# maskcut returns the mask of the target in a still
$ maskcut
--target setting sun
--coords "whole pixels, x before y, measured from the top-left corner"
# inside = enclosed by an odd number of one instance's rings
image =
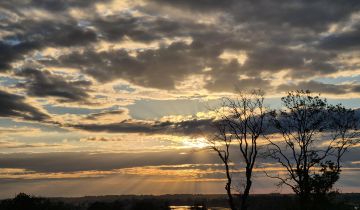
[[[205,138],[201,137],[199,138],[194,138],[188,139],[190,138],[185,138],[183,142],[184,146],[192,148],[204,148],[209,146],[208,142]]]

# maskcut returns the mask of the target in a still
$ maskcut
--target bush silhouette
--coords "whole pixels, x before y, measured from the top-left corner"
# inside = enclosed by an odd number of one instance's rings
[[[7,199],[0,202],[0,209],[3,210],[28,210],[26,209],[33,210],[72,210],[79,209],[69,204],[66,204],[62,202],[53,202],[48,199],[35,197],[28,195],[24,193],[20,193],[13,199]]]
[[[116,201],[114,202],[109,203],[103,202],[95,202],[91,204],[88,208],[88,210],[120,210],[124,209],[124,204],[120,202]]]
[[[135,202],[132,206],[131,210],[164,210],[170,210],[170,207],[167,205],[163,203],[155,202],[157,201],[145,200],[142,200]]]

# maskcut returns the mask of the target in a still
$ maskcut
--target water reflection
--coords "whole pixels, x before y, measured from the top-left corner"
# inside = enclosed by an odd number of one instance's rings
[[[170,209],[173,210],[206,210],[204,209],[209,210],[229,210],[228,208],[220,207],[213,207],[205,208],[202,206],[170,206]]]

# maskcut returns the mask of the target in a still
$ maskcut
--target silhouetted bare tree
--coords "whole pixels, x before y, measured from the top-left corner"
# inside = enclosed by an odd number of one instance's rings
[[[254,165],[258,154],[258,139],[264,132],[264,119],[266,114],[266,110],[264,104],[264,94],[260,91],[254,91],[248,94],[240,93],[238,98],[234,99],[230,98],[224,98],[221,108],[216,111],[218,118],[214,126],[217,131],[215,137],[210,140],[213,150],[216,151],[225,166],[225,170],[227,181],[225,188],[229,199],[229,204],[232,210],[238,209],[234,203],[232,181],[232,173],[231,166],[232,162],[229,156],[240,156],[241,162],[238,163],[245,172],[244,179],[245,177],[244,190],[237,190],[240,194],[240,209],[245,210],[249,207],[247,202],[252,184],[252,177]],[[238,148],[236,154],[231,154],[231,147],[235,148],[235,146]]]
[[[312,195],[326,194],[331,190],[334,184],[339,178],[341,158],[348,149],[357,142],[354,130],[357,122],[353,111],[340,106],[328,106],[326,99],[322,99],[318,95],[314,95],[309,91],[300,91],[290,91],[287,96],[282,98],[285,109],[273,112],[272,122],[276,130],[281,136],[283,140],[279,141],[267,137],[269,144],[268,151],[269,156],[277,161],[280,165],[286,169],[285,175],[274,175],[266,174],[270,177],[275,178],[280,180],[280,185],[284,184],[288,186],[298,195],[301,209],[310,209],[312,204]]]
[[[332,139],[335,144],[335,148],[336,154],[335,153],[336,161],[337,171],[340,171],[341,161],[342,156],[348,151],[350,147],[360,143],[360,132],[358,131],[360,120],[353,109],[348,109],[343,106],[339,104],[335,106],[330,105],[328,109],[330,120],[330,128],[332,132]]]

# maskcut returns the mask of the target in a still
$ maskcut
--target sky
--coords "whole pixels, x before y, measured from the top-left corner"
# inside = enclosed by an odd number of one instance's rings
[[[318,92],[332,103],[341,103],[351,108],[360,108],[360,2],[356,0],[335,1],[331,0],[310,1],[306,0],[254,1],[238,0],[60,0],[9,0],[0,2],[0,174],[1,198],[13,196],[20,192],[46,196],[73,196],[119,194],[216,193],[224,193],[224,176],[221,163],[216,155],[207,149],[205,136],[212,121],[213,114],[210,107],[217,107],[220,97],[232,97],[239,90],[263,89],[266,93],[266,103],[271,107],[281,107],[280,97],[290,90],[307,89]],[[343,192],[360,192],[360,152],[357,147],[346,154],[342,175],[337,187]],[[256,166],[254,193],[290,192],[288,188],[275,188],[276,182],[266,177],[262,171],[279,169],[260,162]]]

